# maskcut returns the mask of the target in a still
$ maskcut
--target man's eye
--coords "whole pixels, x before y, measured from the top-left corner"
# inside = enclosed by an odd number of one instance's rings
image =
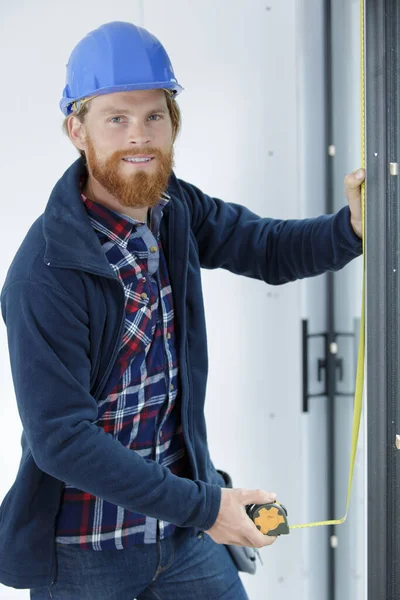
[[[149,117],[150,120],[153,117],[157,117],[157,120],[162,118],[161,115],[155,114],[151,115]],[[115,119],[123,119],[123,117],[121,116],[116,116],[111,119],[111,122],[116,122]]]

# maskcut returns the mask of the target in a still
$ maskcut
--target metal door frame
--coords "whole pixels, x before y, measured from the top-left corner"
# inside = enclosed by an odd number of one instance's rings
[[[368,599],[397,600],[400,596],[400,570],[398,564],[400,557],[400,451],[396,446],[396,434],[400,434],[400,389],[399,382],[400,360],[399,347],[400,303],[398,278],[400,270],[400,212],[399,179],[395,166],[399,161],[399,123],[400,101],[398,72],[400,60],[400,8],[397,0],[365,0],[366,66],[366,99],[367,191],[366,224],[367,290],[367,365],[368,439]]]

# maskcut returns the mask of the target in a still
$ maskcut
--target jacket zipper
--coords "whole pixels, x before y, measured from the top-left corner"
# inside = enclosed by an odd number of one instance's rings
[[[114,365],[119,349],[121,337],[123,333],[125,322],[125,301],[119,330],[114,347],[111,358],[102,378],[92,396],[97,400],[103,390],[104,386],[108,379],[110,373]],[[118,283],[125,299],[124,287],[122,282],[118,279]]]
[[[198,474],[194,453],[194,445],[191,440],[193,437],[192,422],[192,399],[190,373],[188,368],[189,360],[187,338],[183,339],[182,334],[182,327],[180,327],[181,343],[181,348],[184,348],[184,361],[179,366],[181,372],[184,371],[184,377],[182,377],[182,391],[181,414],[183,436],[191,465],[193,476],[197,480]],[[169,239],[174,240],[174,216],[172,210],[170,214],[169,231]],[[170,243],[169,252],[169,264],[174,265],[174,246]],[[186,405],[187,409],[185,418],[184,406],[185,402],[185,387],[186,389]],[[182,301],[182,310],[185,311],[185,298]]]
[[[97,399],[101,392],[114,364],[119,349],[120,341],[122,335],[125,322],[125,295],[123,283],[119,279],[117,276],[108,275],[91,270],[86,268],[82,268],[82,265],[69,264],[59,264],[52,262],[46,264],[59,268],[67,268],[78,269],[84,272],[116,281],[120,287],[124,299],[119,331],[115,343],[110,361],[104,373],[102,378],[92,396]]]
[[[192,395],[192,384],[190,376],[190,363],[187,338],[185,341],[185,352],[186,376],[188,392],[187,394],[188,398],[188,404],[187,408],[188,418],[188,439],[193,449],[193,444],[190,439],[193,439],[193,418]],[[191,458],[194,479],[197,479],[198,474],[193,454]]]

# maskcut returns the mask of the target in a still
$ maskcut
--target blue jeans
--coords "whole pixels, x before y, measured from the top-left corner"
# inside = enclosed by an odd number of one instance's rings
[[[131,548],[123,550],[93,551],[56,543],[57,577],[50,587],[34,588],[30,589],[30,598],[36,600],[215,600],[249,600],[236,568],[225,545],[216,544],[206,533],[195,534],[192,528],[178,529],[169,538],[152,544],[137,545]]]

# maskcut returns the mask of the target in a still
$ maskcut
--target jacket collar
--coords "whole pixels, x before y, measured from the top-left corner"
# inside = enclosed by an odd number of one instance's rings
[[[93,228],[82,200],[79,185],[81,178],[87,171],[84,160],[80,157],[68,168],[53,188],[43,215],[43,230],[46,246],[44,254],[44,261],[53,266],[78,268],[109,277],[115,276],[101,247],[100,241]],[[174,193],[179,194],[177,179],[175,174],[172,170],[166,192],[172,198],[165,207],[164,212],[171,210]]]

